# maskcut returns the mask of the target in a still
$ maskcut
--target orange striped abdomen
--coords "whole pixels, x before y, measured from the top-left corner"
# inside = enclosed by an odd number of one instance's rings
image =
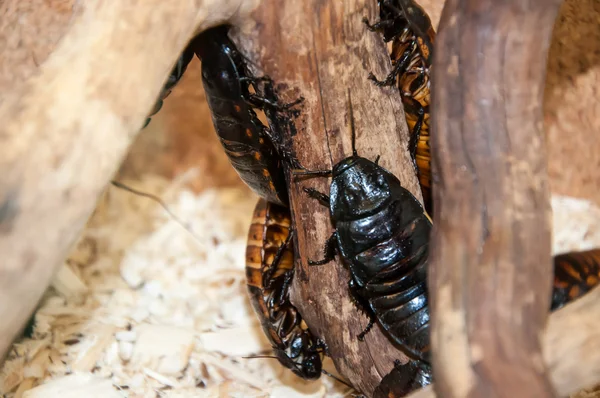
[[[415,156],[421,188],[426,209],[431,212],[431,160],[429,140],[430,136],[430,73],[431,65],[429,61],[432,57],[425,57],[424,54],[431,54],[433,50],[424,42],[419,41],[417,37],[413,36],[415,41],[411,43],[406,41],[406,35],[404,34],[394,40],[392,51],[392,59],[396,60],[412,45],[413,49],[410,61],[404,73],[400,74],[398,78],[398,86],[402,97],[408,128],[412,135],[419,134]],[[429,32],[432,45],[434,36],[433,29],[430,25]],[[420,122],[420,130],[416,127]]]
[[[580,297],[596,286],[597,286],[600,280],[600,249],[593,249],[593,250],[578,252],[571,252],[555,256],[554,261],[554,274],[555,272],[551,309],[555,310]]]
[[[246,272],[248,289],[251,303],[260,320],[263,330],[270,341],[281,364],[290,369],[299,376],[306,379],[314,379],[320,376],[324,345],[311,333],[300,314],[290,301],[289,292],[294,270],[294,253],[291,238],[291,216],[287,208],[260,199],[255,208],[248,236],[248,243],[246,253]]]

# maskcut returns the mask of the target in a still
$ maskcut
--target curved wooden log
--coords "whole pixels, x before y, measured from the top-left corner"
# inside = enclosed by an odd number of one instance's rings
[[[245,15],[255,5],[255,0],[170,1],[148,0],[106,2],[88,1],[53,53],[34,75],[16,91],[4,96],[0,109],[0,217],[0,356],[4,356],[11,343],[23,327],[49,283],[52,276],[74,242],[94,208],[99,196],[112,176],[144,121],[179,54],[196,31]]]
[[[372,21],[378,20],[377,2],[369,0],[313,0],[293,1],[263,0],[253,15],[254,22],[240,27],[234,37],[245,54],[262,69],[257,74],[267,73],[278,84],[284,101],[292,101],[301,96],[305,97],[300,116],[295,122],[297,132],[292,138],[292,147],[302,165],[311,169],[326,169],[352,153],[348,101],[348,89],[351,93],[357,137],[357,147],[359,155],[372,159],[381,154],[380,164],[398,176],[404,186],[421,200],[417,178],[407,149],[408,133],[400,96],[396,87],[379,88],[366,78],[371,71],[377,76],[385,76],[392,69],[389,55],[380,35],[367,30],[361,19],[366,16]],[[391,370],[395,359],[407,360],[376,325],[361,343],[357,338],[368,323],[367,317],[359,311],[350,300],[348,286],[350,275],[338,259],[320,267],[308,267],[307,260],[321,257],[324,244],[331,232],[328,210],[302,192],[302,187],[313,187],[323,192],[329,192],[330,178],[316,178],[291,183],[291,206],[296,229],[298,262],[292,289],[292,299],[313,332],[324,340],[338,371],[360,391],[370,396],[383,377]]]
[[[430,258],[430,289],[432,320],[432,342],[435,389],[438,397],[551,397],[555,395],[544,364],[540,340],[548,312],[552,274],[549,194],[545,141],[542,128],[542,102],[547,54],[553,26],[560,4],[560,0],[447,0],[442,16],[433,67],[432,108],[432,166],[437,177],[434,189],[435,221]]]
[[[546,333],[542,338],[543,344],[545,361],[549,371],[549,375],[559,395],[564,397],[595,385],[600,381],[600,286],[579,299],[554,313],[550,315]],[[434,386],[430,386],[411,394],[406,398],[435,398]]]

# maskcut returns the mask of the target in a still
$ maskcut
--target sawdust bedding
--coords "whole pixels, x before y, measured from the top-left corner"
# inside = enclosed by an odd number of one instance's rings
[[[304,382],[273,359],[246,359],[242,357],[270,353],[270,348],[248,300],[245,282],[244,259],[247,232],[257,197],[246,188],[210,189],[197,195],[185,188],[185,176],[176,182],[149,175],[139,180],[123,182],[139,190],[160,196],[175,216],[169,215],[157,202],[114,187],[108,188],[75,248],[57,275],[36,313],[32,337],[17,342],[3,368],[0,388],[4,398],[128,397],[132,398],[241,397],[349,397],[353,390],[325,376],[314,382]],[[331,362],[327,360],[326,369],[336,374]]]
[[[247,359],[243,357],[270,353],[270,348],[248,300],[245,283],[244,258],[247,232],[257,197],[243,185],[226,189],[208,189],[197,195],[186,188],[186,182],[195,178],[191,171],[173,182],[152,174],[135,181],[123,181],[126,185],[161,196],[171,214],[151,199],[112,187],[108,188],[71,254],[56,276],[36,313],[32,336],[16,342],[0,374],[0,393],[5,398],[51,398],[100,397],[104,398],[267,397],[311,398],[352,396],[353,390],[325,376],[314,382],[302,381],[273,359]],[[555,251],[582,250],[597,240],[589,220],[590,204],[555,195],[553,199]],[[577,247],[573,247],[573,233],[562,237],[557,227],[574,222],[578,225]],[[574,396],[581,398],[599,397],[600,393],[596,391]],[[326,359],[325,368],[333,374],[337,374],[330,360]]]
[[[212,189],[196,194],[185,188],[186,180],[194,177],[190,173],[173,182],[151,174],[134,181],[124,181],[128,186],[160,196],[172,214],[150,199],[111,186],[105,193],[76,246],[56,277],[36,313],[32,336],[16,342],[2,370],[0,381],[0,392],[4,398],[62,398],[97,397],[108,398],[269,397],[310,398],[351,396],[353,390],[325,376],[313,383],[299,379],[273,359],[247,359],[242,357],[270,353],[270,348],[248,300],[245,283],[244,258],[247,232],[257,197],[244,186],[225,189]],[[577,213],[573,205],[556,195],[553,199],[554,221],[557,226]],[[325,369],[337,375],[330,360],[326,359]],[[599,396],[597,391],[575,396],[583,398]],[[561,246],[559,237],[555,235],[555,246]]]

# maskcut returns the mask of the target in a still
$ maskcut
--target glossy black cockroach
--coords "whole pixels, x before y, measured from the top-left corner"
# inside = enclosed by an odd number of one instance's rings
[[[230,161],[243,181],[258,195],[270,202],[288,206],[288,194],[284,171],[282,165],[286,159],[293,161],[290,154],[285,151],[280,134],[262,124],[254,109],[264,110],[268,118],[275,111],[286,112],[301,99],[288,104],[279,104],[272,82],[268,77],[253,77],[247,66],[247,62],[228,36],[229,26],[220,26],[203,32],[193,42],[194,51],[202,61],[202,79],[214,126],[217,133]]]
[[[432,223],[418,200],[404,188],[398,178],[374,162],[359,156],[355,148],[355,132],[351,101],[349,93],[349,112],[353,154],[336,164],[333,169],[324,171],[294,170],[293,174],[296,179],[302,176],[331,176],[330,197],[311,188],[304,188],[307,193],[329,209],[331,222],[335,231],[327,241],[324,252],[325,258],[318,261],[309,261],[309,265],[322,265],[332,260],[337,252],[351,272],[350,291],[358,306],[370,316],[369,326],[358,336],[361,341],[376,320],[394,341],[413,359],[429,362],[429,318],[426,280],[429,239]]]
[[[582,296],[590,290],[598,285],[600,278],[600,248],[586,251],[565,253],[555,256],[554,261],[554,279],[551,310],[556,310],[562,307],[568,303]]]
[[[193,57],[194,53],[188,46],[180,56],[170,73],[165,84],[162,89],[158,99],[154,107],[148,116],[143,128],[147,127],[151,120],[152,116],[159,112],[163,105],[163,101],[169,96],[172,90],[182,77]]]
[[[425,11],[412,0],[379,0],[380,21],[370,26],[368,19],[364,18],[364,22],[371,31],[382,32],[386,42],[393,41],[391,56],[393,63],[393,70],[387,77],[380,81],[372,73],[368,77],[379,86],[389,86],[397,84],[399,88],[405,111],[408,126],[411,133],[409,149],[417,170],[426,210],[431,214],[432,210],[431,187],[431,159],[429,142],[430,134],[430,73],[433,55],[433,45],[435,33],[430,20]]]
[[[373,398],[399,398],[404,397],[413,391],[424,387],[432,383],[432,376],[431,369],[424,366],[416,361],[412,361],[402,365],[398,360],[394,363],[394,367],[382,380],[378,386],[374,391]]]
[[[272,346],[276,357],[282,365],[290,369],[298,376],[305,379],[318,379],[322,371],[322,361],[325,351],[325,344],[313,335],[297,310],[290,301],[289,290],[294,271],[294,254],[292,244],[293,231],[291,227],[291,215],[287,208],[260,199],[255,208],[248,236],[248,244],[246,252],[246,268],[247,284],[251,303],[261,322],[262,327]]]

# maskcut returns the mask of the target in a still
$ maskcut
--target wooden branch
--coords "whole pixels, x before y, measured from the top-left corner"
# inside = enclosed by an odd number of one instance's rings
[[[542,129],[542,102],[547,54],[554,21],[560,5],[559,0],[505,0],[447,0],[442,16],[433,67],[432,146],[433,169],[439,180],[434,185],[435,222],[430,257],[430,283],[433,361],[436,393],[441,397],[551,397],[555,394],[547,376],[542,355],[540,338],[548,312],[552,273],[549,195],[545,141]]]
[[[397,88],[378,88],[366,78],[371,70],[378,77],[384,77],[391,69],[389,56],[380,35],[368,31],[361,20],[365,16],[374,21],[378,20],[377,2],[369,0],[310,0],[281,2],[276,0],[264,0],[254,14],[255,24],[243,26],[237,40],[245,53],[281,86],[279,91],[285,101],[291,101],[301,95],[305,97],[301,115],[296,121],[297,134],[293,138],[293,147],[300,162],[307,168],[326,169],[352,153],[350,135],[347,94],[350,88],[357,135],[357,148],[360,155],[372,159],[380,153],[382,165],[399,177],[405,187],[421,200],[421,195],[415,173],[407,150],[408,136],[405,117]],[[320,267],[307,267],[307,260],[321,257],[325,241],[332,232],[327,209],[321,206],[303,192],[301,187],[313,187],[327,193],[330,179],[317,178],[291,183],[292,212],[297,230],[296,246],[300,261],[292,290],[292,301],[299,309],[311,329],[326,342],[337,369],[361,391],[370,395],[383,377],[393,368],[393,360],[405,358],[376,327],[361,343],[356,337],[367,324],[367,318],[351,303],[348,290],[349,274],[339,262],[332,262]]]
[[[543,338],[544,355],[550,376],[559,395],[566,396],[597,384],[600,380],[600,288],[595,288],[586,295],[554,313],[550,315],[546,333]],[[410,395],[406,398],[434,398],[436,395],[433,387],[429,386]]]
[[[187,1],[124,1],[108,2],[91,0],[85,3],[86,8],[69,29],[54,52],[41,67],[37,74],[16,91],[5,97],[0,107],[0,169],[4,171],[0,176],[0,314],[0,358],[4,355],[32,312],[58,266],[67,254],[94,208],[100,194],[114,173],[152,106],[176,59],[194,32],[248,13],[255,0]]]

